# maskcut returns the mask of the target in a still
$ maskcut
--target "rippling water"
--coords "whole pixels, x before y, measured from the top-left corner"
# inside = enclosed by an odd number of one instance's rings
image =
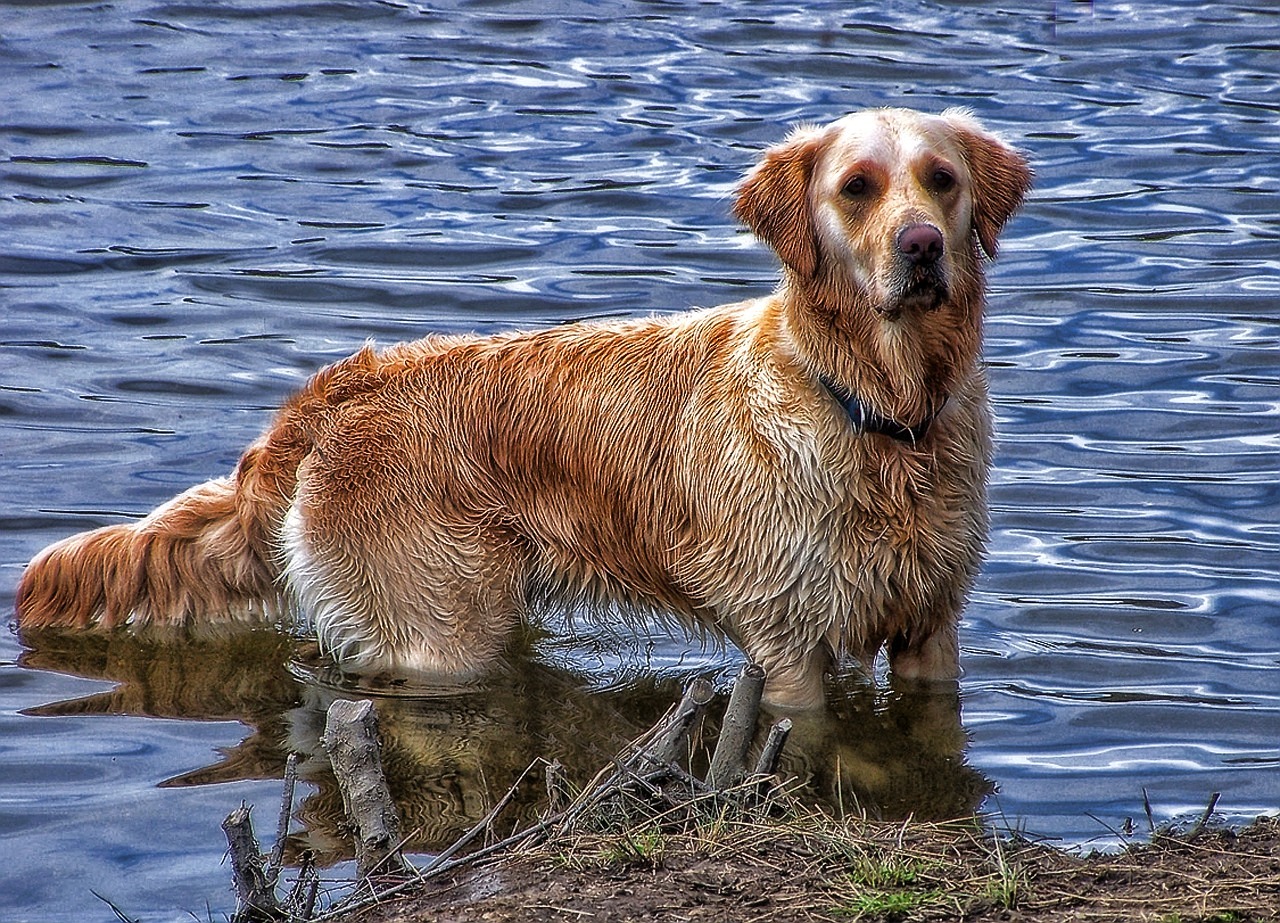
[[[800,120],[824,121],[864,105],[967,106],[1029,153],[1039,177],[1031,203],[1010,225],[993,280],[987,351],[1000,428],[989,561],[966,616],[960,703],[847,681],[829,719],[800,730],[791,763],[819,792],[888,816],[986,809],[998,824],[1079,843],[1141,820],[1144,787],[1160,820],[1200,809],[1215,790],[1229,820],[1280,809],[1280,538],[1277,521],[1280,306],[1280,15],[1270,3],[913,3],[908,11],[847,3],[614,3],[479,2],[454,12],[403,2],[122,2],[106,5],[25,3],[0,9],[0,67],[7,101],[0,113],[0,606],[32,553],[65,533],[142,514],[183,487],[227,471],[282,398],[316,368],[373,337],[384,342],[438,330],[492,330],[719,303],[769,289],[774,264],[728,217],[733,184],[758,151]],[[218,823],[243,798],[259,805],[261,831],[270,830],[285,752],[302,750],[307,787],[290,846],[341,861],[336,801],[314,741],[332,686],[288,665],[293,649],[269,634],[164,647],[133,639],[0,644],[0,917],[38,921],[116,919],[94,890],[139,921],[188,919],[232,910]],[[482,813],[532,757],[555,754],[585,774],[659,713],[691,671],[735,669],[734,654],[598,626],[567,640],[531,636],[527,656],[489,684],[448,697],[383,699],[393,779],[427,851]]]

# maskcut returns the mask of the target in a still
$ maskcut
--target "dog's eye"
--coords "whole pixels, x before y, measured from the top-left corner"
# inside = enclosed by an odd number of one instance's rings
[[[945,169],[939,168],[933,172],[931,179],[934,189],[939,192],[947,192],[954,186],[956,181],[953,173]]]
[[[845,196],[853,198],[860,197],[866,193],[868,186],[865,176],[855,175],[848,180],[843,187],[842,192]]]

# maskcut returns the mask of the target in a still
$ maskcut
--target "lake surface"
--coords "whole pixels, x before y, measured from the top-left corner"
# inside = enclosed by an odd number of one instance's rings
[[[476,1],[457,11],[401,2],[25,3],[0,7],[0,467],[0,608],[9,613],[21,566],[44,545],[74,531],[139,516],[188,485],[227,472],[282,399],[313,371],[373,338],[383,344],[433,331],[491,331],[721,303],[770,290],[775,263],[729,216],[734,184],[759,151],[800,121],[826,121],[861,106],[966,107],[1029,153],[1039,179],[1030,203],[1009,226],[992,279],[987,349],[999,427],[989,559],[965,616],[960,701],[844,678],[828,717],[800,728],[789,761],[818,797],[887,818],[986,811],[993,825],[1072,843],[1114,843],[1130,817],[1144,831],[1143,789],[1159,822],[1200,811],[1213,791],[1228,823],[1280,810],[1280,177],[1280,9],[1270,3],[1053,2],[881,4]],[[0,918],[30,921],[115,921],[109,901],[139,922],[220,918],[234,909],[219,822],[244,799],[258,806],[259,834],[270,841],[286,753],[305,754],[290,856],[312,850],[340,876],[349,871],[335,793],[316,741],[326,704],[345,690],[300,664],[290,638],[267,633],[162,646],[136,638],[0,641]],[[582,780],[663,710],[693,673],[732,677],[740,657],[653,630],[636,639],[617,625],[578,625],[570,637],[530,635],[526,651],[490,681],[451,695],[380,698],[389,770],[419,851],[431,852],[482,815],[534,757],[558,757]]]

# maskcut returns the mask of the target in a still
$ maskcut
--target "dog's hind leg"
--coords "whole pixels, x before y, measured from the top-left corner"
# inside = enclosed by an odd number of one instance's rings
[[[342,519],[339,529],[325,514],[295,502],[284,527],[285,571],[289,585],[315,630],[322,649],[346,672],[364,675],[387,674],[424,680],[462,679],[480,674],[499,656],[524,609],[525,563],[521,550],[496,529],[448,527],[432,522],[418,523],[409,535],[392,523]]]

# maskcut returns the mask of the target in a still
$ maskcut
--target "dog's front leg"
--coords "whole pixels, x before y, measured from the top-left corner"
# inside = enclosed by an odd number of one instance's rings
[[[957,627],[953,620],[923,637],[901,634],[890,640],[888,650],[890,667],[895,677],[908,680],[951,681],[957,680],[960,675]]]
[[[824,651],[814,650],[806,656],[781,658],[753,657],[766,671],[766,680],[762,701],[771,708],[789,710],[816,710],[823,706],[825,697],[824,678],[831,666],[831,658]]]

